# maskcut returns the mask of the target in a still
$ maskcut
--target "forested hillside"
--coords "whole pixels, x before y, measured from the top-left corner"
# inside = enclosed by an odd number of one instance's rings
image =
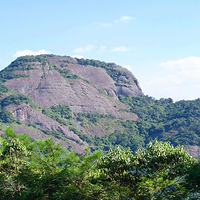
[[[131,106],[130,111],[136,113],[140,118],[135,122],[139,131],[148,137],[145,138],[147,142],[152,139],[157,138],[164,141],[169,141],[175,145],[181,144],[182,145],[199,145],[200,139],[200,99],[189,101],[184,100],[173,103],[173,100],[169,98],[167,99],[163,99],[157,100],[151,97],[137,97],[133,98],[120,96],[120,100],[125,103]]]
[[[5,134],[0,138],[0,199],[20,199],[56,199],[71,199],[75,200],[83,199],[87,200],[92,199],[137,199],[141,200],[146,199],[196,199],[200,198],[200,186],[199,182],[200,166],[199,161],[193,158],[180,146],[174,147],[169,143],[155,141],[151,143],[144,149],[140,149],[134,153],[129,150],[123,150],[119,148],[112,149],[106,154],[97,151],[89,153],[89,148],[85,148],[85,152],[78,154],[62,149],[59,143],[55,145],[51,139],[35,141],[22,134],[15,135],[11,129],[7,129]]]
[[[100,150],[107,151],[114,146],[129,147],[133,151],[145,146],[156,138],[162,141],[169,141],[176,146],[180,144],[188,148],[193,156],[199,157],[200,135],[200,100],[173,102],[171,98],[157,100],[151,97],[144,96],[137,80],[129,71],[113,63],[107,63],[96,60],[82,59],[77,59],[66,56],[44,55],[40,56],[27,56],[21,57],[13,62],[6,68],[0,72],[0,87],[1,105],[0,112],[1,132],[3,133],[6,126],[12,127],[16,133],[25,133],[30,137],[38,139],[52,138],[54,142],[60,142],[63,147],[79,152],[84,152],[84,146],[89,146],[91,151]]]

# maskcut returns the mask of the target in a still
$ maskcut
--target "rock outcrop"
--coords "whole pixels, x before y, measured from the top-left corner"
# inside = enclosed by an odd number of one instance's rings
[[[135,120],[138,118],[135,114],[128,112],[129,107],[119,101],[119,95],[130,96],[142,96],[143,94],[136,78],[126,69],[113,63],[108,63],[91,60],[80,60],[72,57],[48,55],[44,55],[42,56],[30,56],[20,57],[4,70],[1,73],[1,79],[8,88],[16,93],[20,93],[29,97],[38,105],[38,108],[34,108],[28,104],[13,105],[7,106],[7,108],[17,120],[26,125],[34,124],[41,133],[44,134],[48,131],[57,131],[72,144],[73,149],[80,151],[79,147],[85,144],[75,132],[74,134],[74,128],[70,130],[69,126],[61,124],[57,121],[43,114],[40,110],[57,105],[65,105],[69,106],[73,113],[95,113],[105,115],[110,115],[118,119],[131,120]],[[73,124],[77,124],[77,129],[83,134],[89,134],[84,128],[81,129],[76,119]],[[99,128],[95,127],[94,130],[98,132]],[[100,130],[98,135],[104,135]],[[93,132],[92,127],[90,127],[91,132]],[[9,95],[8,92],[5,96]]]

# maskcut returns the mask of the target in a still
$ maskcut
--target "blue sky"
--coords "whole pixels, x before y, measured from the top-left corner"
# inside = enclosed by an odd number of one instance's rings
[[[0,69],[4,68],[18,56],[29,54],[51,53],[58,55],[81,56],[85,58],[97,59],[108,62],[114,61],[118,64],[128,68],[138,79],[145,94],[157,98],[165,98],[170,97],[176,100],[200,98],[200,1],[192,0],[191,1],[185,0],[125,0],[121,1],[115,0],[58,0],[54,1],[40,0],[5,0],[7,1],[0,0],[0,25],[1,29],[0,34]]]

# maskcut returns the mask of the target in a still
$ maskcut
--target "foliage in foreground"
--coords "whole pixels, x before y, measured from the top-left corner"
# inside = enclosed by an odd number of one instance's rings
[[[119,148],[111,150],[105,155],[102,155],[97,151],[90,154],[87,148],[84,154],[78,154],[64,150],[59,144],[54,144],[52,140],[48,139],[44,141],[34,141],[22,134],[15,135],[11,129],[7,129],[5,135],[0,138],[0,199],[96,199],[171,199],[198,198],[200,186],[199,179],[200,169],[200,165],[198,161],[185,152],[181,146],[174,147],[170,144],[166,142],[159,142],[149,143],[148,147],[137,151],[133,153],[129,150],[123,150]]]

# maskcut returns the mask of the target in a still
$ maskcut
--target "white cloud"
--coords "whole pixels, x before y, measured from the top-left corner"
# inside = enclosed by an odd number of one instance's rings
[[[43,49],[37,51],[27,50],[18,51],[12,56],[15,58],[22,56],[29,55],[37,55],[46,54],[50,54],[50,51],[47,51]]]
[[[99,23],[100,25],[106,27],[110,27],[115,24],[120,23],[125,23],[131,21],[133,18],[129,16],[124,16],[120,17],[120,18],[113,21],[114,22],[109,22],[105,23],[103,22]]]
[[[129,50],[124,46],[119,46],[114,48],[110,51],[115,52],[124,52]]]
[[[106,27],[111,27],[112,25],[112,23],[102,23],[101,21],[100,25]]]
[[[192,57],[184,58],[172,61],[168,61],[159,65],[163,66],[168,69],[171,70],[171,74],[173,72],[177,74],[175,75],[183,80],[187,81],[194,82],[194,81],[200,83],[200,57],[194,57],[190,56]]]
[[[168,85],[181,84],[182,82],[182,80],[178,77],[175,75],[169,74],[171,75],[169,75],[162,77],[151,77],[150,80],[147,81],[146,84],[150,84],[161,85],[166,86],[166,85],[170,86]]]
[[[106,46],[102,45],[98,46],[90,45],[85,45],[87,46],[79,47],[73,50],[73,52],[78,53],[90,52],[91,51],[95,49],[95,50],[100,51],[104,51],[108,48]]]
[[[79,47],[73,50],[73,52],[77,53],[76,55],[75,53],[75,56],[84,57],[78,53],[80,53],[90,52],[90,51],[94,50],[100,52],[106,52],[104,51],[111,52],[124,52],[130,50],[126,47],[124,46],[120,46],[113,48],[109,49],[105,46],[103,45],[97,46],[91,45],[87,45],[85,46]]]
[[[187,69],[196,68],[200,68],[200,57],[195,57],[191,56],[187,58],[177,59],[179,60],[168,61],[164,63],[161,63],[160,65],[171,69],[174,68]]]
[[[132,70],[131,66],[127,65],[124,66],[122,66],[130,71]]]
[[[198,57],[190,56],[190,57],[173,60],[162,63],[157,66],[162,68],[161,71],[164,71],[164,74],[155,76],[150,78],[144,83],[144,87],[147,91],[151,91],[150,95],[161,98],[161,97],[165,97],[168,93],[172,98],[176,100],[185,99],[189,99],[200,98],[200,57]]]
[[[70,57],[75,58],[76,58],[80,59],[85,58],[81,55],[73,55]]]
[[[119,19],[114,21],[116,22],[115,23],[123,22],[127,22],[133,19],[132,17],[128,16],[123,16]]]
[[[77,53],[81,53],[90,51],[95,47],[92,45],[87,45],[84,47],[79,47],[73,50],[73,51]]]
[[[106,48],[106,46],[102,45],[99,47],[101,51],[104,51]]]

